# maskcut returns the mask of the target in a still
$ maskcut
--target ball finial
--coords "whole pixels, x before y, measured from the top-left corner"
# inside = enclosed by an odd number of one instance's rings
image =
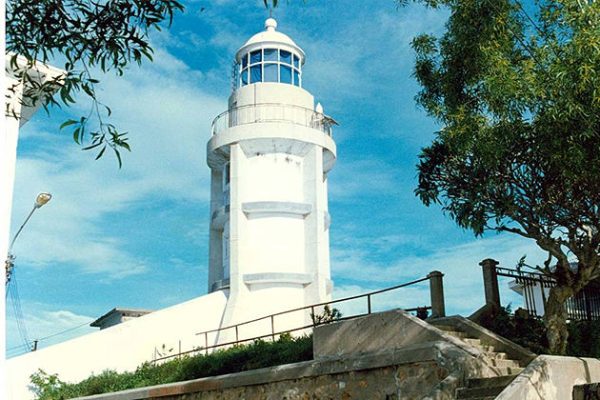
[[[267,31],[273,31],[276,29],[277,25],[277,23],[275,19],[273,18],[268,18],[265,22],[265,27]]]

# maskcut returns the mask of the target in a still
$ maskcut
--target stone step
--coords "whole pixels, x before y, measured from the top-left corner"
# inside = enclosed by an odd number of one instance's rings
[[[458,338],[463,339],[463,338],[467,338],[467,334],[463,332],[455,331],[445,331],[445,333]]]
[[[467,399],[469,400],[495,400],[497,396],[486,396],[482,397],[471,397]]]
[[[456,391],[456,399],[471,399],[481,397],[490,397],[495,398],[507,386],[503,385],[497,386],[489,386],[470,388],[466,387],[458,388]]]
[[[503,386],[501,385],[507,386],[515,379],[517,375],[505,375],[503,376],[492,377],[484,378],[472,378],[467,380],[467,387],[472,388],[492,386]]]
[[[493,352],[486,352],[486,354],[485,355],[490,358],[499,359],[507,359],[507,354],[503,352],[495,352],[491,351]]]
[[[509,359],[498,359],[493,358],[489,359],[490,364],[495,367],[506,368],[519,368],[519,365],[518,361]]]
[[[491,353],[489,354],[496,353],[495,350],[495,349],[493,346],[487,345],[473,345],[481,351],[485,353]]]
[[[462,340],[466,343],[473,346],[483,348],[480,339],[468,338],[463,338]]]
[[[441,330],[446,331],[456,331],[456,328],[452,326],[447,325],[431,324],[435,327]]]
[[[525,368],[519,367],[498,367],[497,369],[499,370],[502,375],[517,375]]]

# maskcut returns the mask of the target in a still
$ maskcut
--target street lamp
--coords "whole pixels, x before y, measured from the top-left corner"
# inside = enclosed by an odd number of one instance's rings
[[[16,233],[11,242],[8,250],[7,257],[5,263],[5,272],[6,278],[5,283],[6,287],[9,284],[14,266],[14,261],[15,257],[11,252],[14,244],[17,238],[35,211],[50,201],[53,196],[49,193],[42,192],[37,196],[32,209],[25,220]]]

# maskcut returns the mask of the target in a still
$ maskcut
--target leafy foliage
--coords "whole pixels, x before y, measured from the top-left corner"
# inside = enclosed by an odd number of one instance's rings
[[[600,275],[600,137],[600,3],[574,0],[538,1],[526,5],[517,0],[422,0],[426,5],[447,7],[451,14],[442,38],[422,34],[412,41],[416,53],[415,76],[423,88],[415,99],[442,127],[432,144],[422,150],[418,167],[419,183],[415,192],[425,205],[437,204],[461,226],[479,235],[488,230],[508,232],[532,239],[549,255],[545,264],[536,268],[557,280],[558,286],[551,291],[547,317],[552,346],[565,347],[563,302]],[[570,264],[571,259],[577,259],[574,268]]]
[[[518,310],[513,314],[509,305],[484,316],[479,322],[484,327],[538,354],[546,354],[550,352],[549,346],[546,337],[546,328],[540,319],[528,316],[524,310]],[[590,321],[571,321],[568,325],[569,337],[566,354],[570,356],[600,358],[600,321],[594,320]]]
[[[342,317],[342,313],[336,308],[330,309],[329,305],[325,305],[322,314],[317,314],[311,311],[310,315],[312,322],[314,326],[325,324],[338,320]]]
[[[175,0],[121,0],[99,1],[75,0],[8,0],[6,6],[6,50],[11,53],[10,72],[18,82],[10,88],[15,93],[20,85],[24,87],[22,105],[33,106],[41,103],[48,110],[48,105],[73,105],[76,93],[84,93],[91,101],[90,112],[78,119],[69,120],[62,124],[61,129],[69,127],[72,131],[74,141],[80,145],[89,131],[91,142],[84,150],[97,149],[97,159],[103,155],[107,147],[113,150],[121,167],[120,149],[130,150],[125,134],[109,123],[105,122],[105,118],[110,117],[111,109],[99,101],[96,89],[99,80],[94,77],[94,70],[99,70],[103,73],[113,71],[122,76],[128,65],[134,62],[140,65],[146,59],[151,61],[153,50],[149,43],[148,33],[152,29],[160,30],[161,23],[167,21],[170,25],[175,12],[183,10],[182,4]],[[62,63],[65,72],[44,82],[39,81],[39,63],[50,63]],[[14,110],[7,109],[8,114],[16,114]],[[54,98],[57,90],[59,99]]]
[[[288,334],[282,334],[276,342],[256,341],[249,345],[236,346],[206,355],[189,356],[156,365],[144,363],[133,372],[118,373],[114,371],[107,370],[98,375],[94,375],[76,384],[63,383],[56,375],[50,375],[41,370],[31,376],[31,387],[38,400],[59,400],[148,386],[194,379],[296,362],[311,360],[313,356],[312,349],[312,336],[293,338]]]

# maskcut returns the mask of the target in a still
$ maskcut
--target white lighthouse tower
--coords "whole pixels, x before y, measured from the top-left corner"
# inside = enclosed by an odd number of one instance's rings
[[[226,291],[228,297],[222,327],[281,311],[327,301],[332,291],[329,258],[329,222],[327,191],[327,175],[336,160],[336,147],[331,135],[333,120],[323,114],[323,109],[302,86],[305,55],[302,49],[286,35],[277,31],[277,22],[270,17],[265,23],[265,30],[251,37],[235,54],[234,81],[228,109],[213,121],[212,136],[207,145],[207,162],[211,169],[211,206],[208,292]],[[309,317],[306,313],[284,324],[300,324]],[[285,328],[280,324],[276,330]]]

